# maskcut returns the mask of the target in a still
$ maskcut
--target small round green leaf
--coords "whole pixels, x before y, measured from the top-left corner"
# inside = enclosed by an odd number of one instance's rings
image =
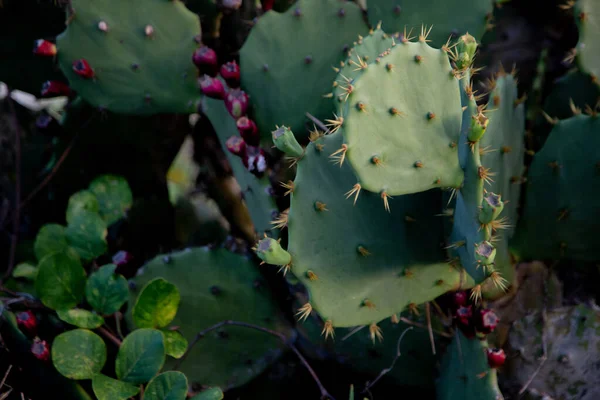
[[[64,226],[57,224],[47,224],[42,226],[36,237],[34,245],[34,252],[38,261],[48,254],[65,250],[68,246]]]
[[[165,347],[167,355],[177,359],[182,357],[186,350],[188,346],[188,342],[186,338],[182,336],[179,332],[175,331],[167,330],[162,330],[165,337]]]
[[[90,275],[85,290],[87,302],[99,313],[103,315],[109,315],[118,311],[127,300],[129,294],[127,281],[121,274],[115,274],[116,265],[112,264],[108,264],[103,266],[97,271]]]
[[[173,319],[176,315],[180,300],[180,295],[176,286],[162,278],[156,278],[148,283],[141,291],[132,310],[132,314],[135,325],[140,328],[161,328],[167,326]]]
[[[37,275],[38,269],[37,267],[32,265],[28,263],[19,263],[14,269],[12,275],[15,278],[23,278],[31,280],[34,280]]]
[[[71,223],[75,215],[82,210],[89,211],[94,213],[98,213],[99,207],[98,201],[95,195],[91,192],[87,190],[84,190],[77,192],[70,197],[69,200],[66,213],[66,219],[67,223]]]
[[[93,180],[89,186],[89,190],[96,195],[99,205],[99,212],[101,216],[108,225],[112,224],[125,216],[125,212],[132,206],[133,200],[133,196],[130,188],[126,180],[120,176],[108,175],[103,175]]]
[[[114,379],[101,374],[97,374],[92,379],[92,388],[98,400],[125,400],[138,394],[141,388],[131,385],[131,384]]]
[[[188,382],[186,377],[183,373],[176,371],[169,371],[161,374],[152,379],[147,386],[144,396],[144,400],[185,400],[187,395],[188,387]]]
[[[135,384],[142,384],[147,382],[160,371],[165,361],[165,350],[163,334],[158,330],[147,328],[143,328],[134,331],[124,339],[117,355],[116,362],[116,374],[119,379],[123,381]]]
[[[101,316],[84,309],[71,309],[69,310],[58,310],[57,313],[59,318],[63,321],[76,326],[80,328],[93,329],[100,327],[104,322],[104,320]]]
[[[67,251],[49,254],[39,261],[38,272],[35,282],[35,288],[36,292],[43,304],[52,309],[68,309],[74,307],[82,300],[85,288],[86,274],[76,253],[69,248]]]
[[[191,400],[221,400],[225,397],[221,389],[217,387],[216,387],[205,390],[193,397]]]
[[[103,254],[107,251],[107,244],[106,240],[107,230],[107,225],[102,219],[99,214],[89,211],[81,210],[74,215],[66,230],[66,236],[68,244],[75,249],[83,260],[89,261]]]
[[[100,372],[106,361],[106,346],[102,338],[90,331],[85,329],[76,329],[61,334],[55,338],[52,347],[52,358],[55,368],[63,375],[68,378],[77,380],[86,379],[90,379],[96,374]]]

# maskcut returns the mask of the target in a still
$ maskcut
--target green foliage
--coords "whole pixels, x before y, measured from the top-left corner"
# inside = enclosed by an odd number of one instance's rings
[[[479,39],[483,34],[486,27],[486,16],[492,12],[493,4],[492,0],[429,0],[421,1],[369,0],[367,4],[369,21],[373,26],[382,21],[387,32],[401,32],[406,28],[407,33],[412,31],[415,36],[422,28],[423,24],[434,27],[428,38],[436,47],[440,47],[452,36],[457,37],[468,32]]]
[[[126,211],[132,206],[133,198],[131,190],[128,183],[123,177],[112,175],[103,175],[94,179],[90,184],[88,190],[95,195],[98,202],[98,212],[108,226],[125,216]]]
[[[15,266],[12,275],[15,278],[24,278],[30,280],[34,280],[38,272],[38,268],[28,263],[20,263]]]
[[[163,335],[159,330],[148,328],[142,328],[134,331],[124,339],[117,355],[115,369],[117,377],[122,381],[134,384],[142,384],[148,382],[160,371],[164,364],[165,360],[165,348]]]
[[[437,385],[437,400],[454,400],[458,399],[471,400],[499,400],[503,398],[497,385],[497,375],[495,370],[489,367],[486,354],[487,342],[477,338],[467,339],[461,331],[457,329],[456,336],[445,353],[441,360],[440,375]]]
[[[85,292],[87,302],[99,313],[103,315],[109,315],[118,311],[127,300],[129,291],[126,279],[121,274],[115,274],[116,266],[113,264],[107,264],[91,274],[86,284]]]
[[[220,388],[210,388],[208,389],[203,391],[197,395],[191,398],[193,399],[190,400],[221,400],[224,398],[224,394]]]
[[[81,96],[95,107],[100,107],[114,112],[143,115],[165,112],[193,112],[198,94],[196,84],[197,73],[190,57],[198,45],[195,41],[195,36],[200,34],[200,24],[197,16],[185,8],[181,1],[143,0],[130,1],[125,6],[113,0],[102,0],[91,3],[81,0],[73,0],[71,4],[75,12],[65,30],[57,39],[59,66],[69,80],[71,86]],[[94,79],[87,79],[76,74],[73,69],[73,62],[84,58],[94,70]]]
[[[83,261],[89,261],[104,254],[107,250],[107,244],[106,240],[107,232],[107,226],[98,213],[84,210],[81,210],[73,216],[65,231],[66,238],[71,248],[75,249]]]
[[[180,300],[180,295],[177,287],[162,278],[156,278],[146,284],[137,298],[132,310],[133,320],[135,324],[138,328],[162,328],[168,325],[176,315]]]
[[[149,400],[185,400],[188,392],[188,384],[186,376],[182,373],[177,371],[168,371],[170,372],[165,372],[153,378],[148,384],[144,393],[144,399]]]
[[[38,273],[35,282],[35,288],[36,292],[43,304],[50,308],[57,310],[68,309],[76,306],[83,298],[86,281],[86,274],[76,253],[69,249],[68,251],[58,252],[49,254],[40,260],[38,267]]]
[[[56,252],[65,251],[68,247],[65,231],[65,227],[57,224],[47,224],[42,226],[37,235],[35,240],[34,249],[36,257],[39,260],[43,259],[46,255]]]
[[[79,380],[84,379],[91,379],[93,376],[101,371],[106,361],[107,356],[105,343],[97,334],[85,329],[75,329],[61,334],[55,338],[52,347],[52,361],[57,370],[63,375],[71,379]]]
[[[280,332],[288,332],[288,325],[281,317],[274,300],[253,263],[246,258],[223,249],[194,248],[165,255],[159,255],[144,266],[142,272],[135,277],[136,287],[142,287],[159,276],[177,287],[181,296],[179,309],[172,323],[190,343],[198,332],[224,320],[233,320],[251,323]],[[190,383],[198,382],[228,388],[242,385],[261,373],[280,353],[281,344],[278,339],[257,331],[232,326],[222,328],[206,335],[194,347],[178,369],[186,374]],[[175,363],[168,359],[167,369]],[[128,321],[132,323],[132,317],[128,314]]]
[[[82,190],[77,192],[70,197],[69,200],[66,213],[66,221],[70,224],[74,219],[77,214],[82,211],[88,211],[94,213],[99,213],[99,205],[97,197],[91,191],[87,190]]]
[[[57,310],[58,317],[62,320],[72,325],[74,325],[80,328],[93,329],[100,327],[104,322],[104,320],[101,316],[87,310],[81,309],[72,309],[68,310]]]
[[[182,357],[186,350],[188,346],[188,342],[186,338],[182,336],[182,334],[177,331],[169,330],[161,330],[164,336],[165,342],[165,348],[166,354],[172,357],[177,359]]]
[[[335,0],[312,1],[308,0],[300,0],[284,13],[269,12],[263,16],[252,30],[240,52],[240,63],[242,86],[252,99],[254,114],[260,132],[265,136],[281,124],[288,126],[298,135],[303,136],[306,111],[318,118],[330,118],[333,108],[330,101],[322,96],[335,77],[335,73],[331,68],[344,59],[346,52],[358,35],[366,35],[368,30],[364,23],[359,7],[350,2],[342,3]]]
[[[96,374],[92,379],[92,387],[95,395],[97,396],[98,400],[125,400],[136,395],[140,392],[140,387],[134,386],[128,383],[111,378],[101,374]]]

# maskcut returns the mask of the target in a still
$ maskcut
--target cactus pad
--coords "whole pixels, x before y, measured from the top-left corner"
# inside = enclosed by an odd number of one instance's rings
[[[194,248],[167,255],[161,255],[150,261],[134,279],[137,287],[141,288],[152,279],[161,277],[178,287],[181,298],[179,309],[172,323],[190,343],[198,332],[224,320],[233,320],[251,323],[274,330],[287,333],[287,325],[279,315],[276,304],[270,295],[254,264],[246,258],[223,249]],[[197,343],[180,368],[190,381],[229,388],[244,384],[262,372],[280,354],[282,344],[278,339],[260,332],[240,327],[228,326],[208,334]],[[173,360],[168,360],[166,370],[173,366]]]
[[[461,110],[459,86],[451,67],[448,56],[444,51],[428,47],[423,35],[420,42],[401,42],[392,47],[389,53],[373,64],[362,63],[355,55],[353,62],[356,69],[363,69],[359,78],[349,82],[340,75],[337,79],[338,84],[347,88],[343,100],[351,105],[342,121],[346,157],[353,168],[363,188],[376,193],[385,192],[391,196],[425,191],[432,188],[459,187],[463,179],[463,173],[459,165],[456,146],[459,137],[461,124]]]
[[[301,0],[284,13],[267,12],[252,30],[240,53],[240,63],[242,87],[251,97],[255,118],[262,135],[266,137],[277,125],[287,125],[299,136],[303,136],[306,111],[321,119],[329,117],[333,109],[330,100],[322,96],[327,91],[335,77],[335,72],[332,68],[345,58],[346,53],[359,34],[365,35],[368,30],[358,6],[351,2],[341,2],[334,0]]]
[[[597,250],[600,246],[600,238],[597,234],[600,222],[600,209],[597,205],[597,195],[600,191],[600,158],[597,153],[597,149],[600,145],[600,119],[595,116],[578,115],[571,118],[559,121],[553,128],[544,146],[535,156],[529,169],[524,210],[512,244],[520,258],[566,258],[587,261],[596,261],[600,259]]]
[[[598,41],[600,21],[600,4],[594,0],[577,0],[575,8],[575,14],[577,17],[579,32],[579,41],[577,45],[577,59],[583,70],[596,78],[600,77],[600,44]]]
[[[58,61],[71,86],[80,96],[93,105],[115,112],[132,114],[183,113],[195,111],[195,102],[199,98],[196,81],[197,72],[191,60],[192,54],[198,45],[194,38],[201,33],[198,17],[186,8],[182,2],[162,0],[135,0],[124,3],[113,0],[96,0],[92,2],[81,0],[71,0],[74,11],[70,18],[66,31],[57,37]],[[85,78],[74,71],[73,62],[84,59],[93,70],[93,78]]]
[[[330,320],[334,327],[347,327],[375,323],[406,308],[411,303],[419,304],[433,299],[444,292],[457,289],[461,274],[446,263],[439,244],[443,240],[442,221],[433,210],[441,208],[441,192],[431,191],[389,200],[371,192],[361,191],[348,195],[357,181],[349,165],[338,166],[331,163],[328,154],[342,143],[342,132],[322,137],[309,145],[302,160],[298,161],[298,169],[291,200],[288,222],[289,245],[288,250],[292,257],[291,271],[307,288],[310,294],[310,304],[326,320]],[[386,203],[391,210],[391,216],[385,209]],[[358,197],[353,206],[354,195]]]
[[[420,1],[384,0],[368,0],[368,13],[370,25],[374,25],[381,21],[388,32],[401,31],[405,28],[417,30],[424,24],[433,25],[434,29],[431,38],[433,45],[440,47],[452,36],[457,37],[468,32],[479,39],[485,31],[488,15],[493,11],[493,2],[489,0],[433,0]]]

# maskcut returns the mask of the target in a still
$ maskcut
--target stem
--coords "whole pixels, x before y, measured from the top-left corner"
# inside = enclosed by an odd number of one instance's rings
[[[119,347],[120,347],[122,342],[115,336],[106,329],[104,327],[100,327],[96,329],[98,330],[97,331],[108,339],[110,340]]]
[[[325,132],[329,134],[330,133],[331,133],[329,129],[318,119],[311,114],[307,112],[306,111],[306,116],[315,124]]]
[[[184,354],[177,362],[173,370],[177,370],[181,364],[186,358],[197,342],[212,331],[228,325],[244,327],[260,331],[269,334],[278,338],[296,354],[302,363],[307,369],[315,381],[321,393],[321,399],[328,399],[335,400],[333,396],[331,396],[322,384],[315,372],[297,348],[293,344],[288,342],[288,338],[284,335],[280,333],[260,326],[238,321],[225,320],[201,331],[197,334],[189,345]]]
[[[412,321],[404,317],[400,317],[399,320],[404,323],[418,327],[423,329],[427,329],[429,328],[425,325],[414,321]],[[450,338],[454,337],[451,334],[444,332],[432,329],[432,332],[444,337]]]
[[[433,335],[433,331],[431,321],[431,315],[430,304],[428,301],[425,306],[426,314],[427,324],[432,351],[433,355],[436,355],[435,341]]]
[[[115,313],[115,322],[118,335],[122,341],[124,339],[121,328],[121,321],[122,315],[120,312],[116,312],[118,313]]]

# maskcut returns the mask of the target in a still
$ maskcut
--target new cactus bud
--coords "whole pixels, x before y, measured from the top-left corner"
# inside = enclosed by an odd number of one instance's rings
[[[461,307],[466,305],[468,298],[468,294],[464,291],[457,291],[459,292],[455,292],[453,296],[454,304],[457,307]]]
[[[475,327],[477,331],[484,334],[488,334],[492,332],[496,327],[499,321],[498,317],[492,310],[488,309],[481,309],[476,316],[475,323]]]
[[[211,98],[220,99],[224,99],[226,95],[224,87],[222,83],[219,79],[210,77],[210,76],[205,74],[203,77],[199,78],[199,82],[202,93],[207,96]]]
[[[272,132],[272,138],[275,145],[278,149],[286,154],[286,155],[297,158],[303,156],[304,150],[300,144],[299,144],[290,128],[289,127],[281,126]]]
[[[457,68],[461,69],[469,67],[472,63],[474,59],[475,54],[477,50],[478,44],[474,37],[467,33],[460,37],[458,44],[458,59],[456,60]]]
[[[33,342],[31,349],[32,354],[37,358],[43,361],[45,361],[49,359],[50,355],[49,346],[48,348],[47,342],[36,337]]]
[[[67,96],[71,94],[71,90],[69,86],[63,82],[57,81],[46,81],[43,85],[41,91],[41,96]]]
[[[504,351],[504,350],[497,348],[488,348],[487,351],[487,355],[488,363],[491,368],[497,368],[501,367],[504,363],[506,359],[506,355]]]
[[[132,254],[126,251],[118,251],[112,258],[112,262],[118,267],[127,265],[133,258]]]
[[[473,116],[471,122],[471,126],[470,130],[468,134],[468,140],[473,143],[479,141],[483,136],[489,123],[489,119],[481,111],[479,113]]]
[[[479,214],[479,221],[483,224],[488,224],[495,220],[502,211],[504,207],[504,203],[502,201],[501,196],[490,192],[484,195],[481,206],[481,210]]]
[[[282,266],[291,264],[291,256],[288,252],[283,249],[278,241],[268,237],[265,237],[259,241],[256,247],[254,248],[255,252],[260,259],[269,264],[276,265],[280,265]]]
[[[240,83],[240,69],[238,65],[235,61],[231,61],[226,63],[222,65],[220,69],[220,73],[223,78],[226,82],[229,87],[234,88],[239,87]]]
[[[32,336],[36,334],[37,328],[37,320],[35,316],[32,311],[28,310],[26,311],[20,312],[16,314],[16,318],[18,327],[24,332]]]
[[[246,154],[246,142],[241,138],[237,136],[231,136],[225,143],[227,150],[236,156],[244,158]]]
[[[81,59],[74,61],[72,65],[73,71],[78,75],[84,78],[89,79],[93,78],[95,75],[94,71],[89,64],[85,59]]]
[[[57,54],[57,49],[55,44],[46,40],[40,39],[35,41],[34,45],[33,54],[41,56],[53,56]]]
[[[249,102],[248,96],[243,90],[239,89],[231,89],[227,94],[225,101],[225,105],[230,114],[236,120],[246,114]]]
[[[496,253],[496,249],[491,243],[487,241],[483,241],[475,245],[476,246],[475,253],[475,257],[478,263],[485,266],[493,264],[495,257]]]
[[[216,52],[212,49],[207,46],[202,46],[193,53],[192,59],[193,62],[199,70],[203,73],[208,74],[214,77],[218,70],[218,62]]]
[[[239,133],[247,144],[253,146],[258,146],[260,143],[260,136],[256,125],[254,121],[244,116],[240,118],[236,121],[236,125]]]

